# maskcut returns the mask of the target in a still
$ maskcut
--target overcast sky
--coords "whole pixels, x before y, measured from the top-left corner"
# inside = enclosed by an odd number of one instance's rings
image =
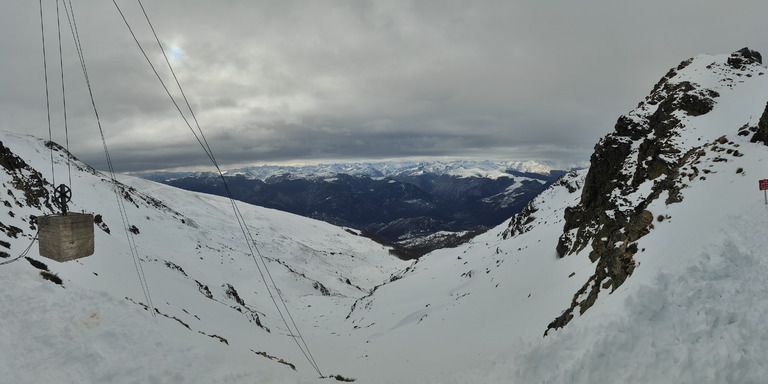
[[[618,116],[632,110],[671,66],[700,53],[730,53],[746,46],[768,54],[768,2],[707,0],[585,1],[384,0],[312,1],[270,0],[144,0],[144,4],[219,163],[228,164],[365,160],[401,158],[460,158],[586,162],[597,140],[612,130]],[[116,170],[125,171],[204,165],[209,161],[146,62],[111,1],[71,0],[103,130]],[[39,8],[36,1],[5,2],[0,17],[0,129],[48,138]],[[105,164],[101,140],[69,30],[61,7],[64,69],[71,152],[101,170]],[[65,141],[54,0],[44,0],[53,139]],[[169,85],[174,84],[136,0],[118,0],[130,24]]]

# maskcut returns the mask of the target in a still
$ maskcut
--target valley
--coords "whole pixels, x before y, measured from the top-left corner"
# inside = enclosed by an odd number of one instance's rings
[[[334,224],[364,231],[371,236],[391,244],[402,258],[409,259],[417,258],[435,249],[459,245],[473,236],[501,223],[518,212],[532,199],[564,173],[548,165],[529,162],[454,161],[450,162],[413,162],[328,164],[300,167],[280,167],[272,166],[252,167],[225,171],[224,178],[234,198],[247,203],[288,212]],[[197,172],[154,172],[137,175],[145,178],[187,190],[223,196],[228,195],[221,176],[215,173]]]

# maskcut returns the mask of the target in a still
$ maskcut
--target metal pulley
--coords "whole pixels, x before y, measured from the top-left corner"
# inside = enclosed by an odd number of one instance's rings
[[[64,184],[62,184],[55,188],[54,193],[54,203],[59,206],[63,215],[67,215],[68,208],[67,204],[71,201],[72,195],[71,188]]]

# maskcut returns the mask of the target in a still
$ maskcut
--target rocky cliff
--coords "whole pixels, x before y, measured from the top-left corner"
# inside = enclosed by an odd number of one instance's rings
[[[728,128],[699,123],[699,117],[711,113],[717,106],[721,94],[730,92],[752,77],[765,75],[761,54],[746,47],[730,55],[715,56],[703,55],[682,62],[662,77],[649,94],[634,110],[618,119],[613,131],[599,141],[590,160],[590,169],[585,178],[579,203],[566,209],[564,227],[557,246],[559,258],[586,251],[595,266],[595,272],[574,295],[570,306],[548,326],[548,330],[562,327],[572,319],[576,310],[582,314],[593,305],[602,291],[613,292],[631,276],[637,265],[635,256],[639,251],[637,241],[654,229],[654,220],[662,221],[669,218],[652,213],[648,207],[652,202],[661,199],[668,205],[683,201],[689,182],[706,179],[710,162],[724,162],[741,155],[738,145],[722,134]],[[738,129],[738,135],[752,135],[752,141],[768,142],[768,106],[756,127],[746,123]]]

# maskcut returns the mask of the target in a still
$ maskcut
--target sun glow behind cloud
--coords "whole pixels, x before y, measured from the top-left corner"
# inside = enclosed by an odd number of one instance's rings
[[[180,46],[176,44],[172,44],[168,50],[168,54],[169,60],[173,63],[175,63],[180,62],[184,55],[184,51],[183,50]]]

